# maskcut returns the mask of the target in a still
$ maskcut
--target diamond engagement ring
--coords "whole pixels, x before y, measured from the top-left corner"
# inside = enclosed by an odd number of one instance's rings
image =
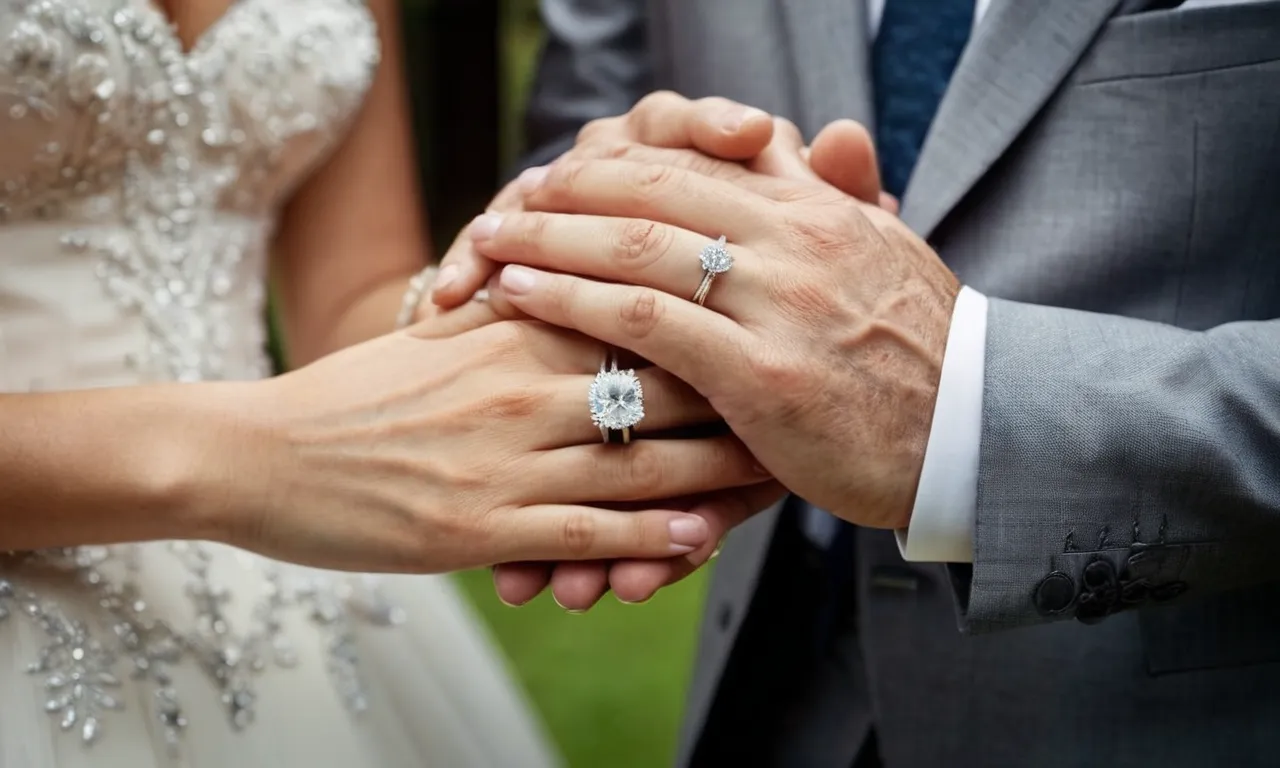
[[[588,397],[592,421],[599,428],[604,442],[630,443],[631,429],[644,418],[643,393],[641,384],[633,370],[619,370],[616,350],[610,350],[591,386]]]
[[[711,286],[717,275],[724,273],[730,270],[734,262],[732,255],[726,249],[726,237],[722,235],[716,242],[709,244],[702,249],[699,258],[704,274],[701,282],[692,300],[700,306],[704,305]]]

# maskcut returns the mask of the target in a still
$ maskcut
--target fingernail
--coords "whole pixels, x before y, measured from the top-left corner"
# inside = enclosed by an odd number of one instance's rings
[[[731,133],[737,132],[748,119],[766,114],[757,109],[749,107],[734,107],[727,110],[720,115],[717,121],[721,129],[726,132]]]
[[[572,615],[580,615],[586,613],[586,609],[565,609],[565,613]]]
[[[504,218],[501,214],[493,213],[485,213],[475,218],[469,228],[469,234],[474,241],[481,241],[491,239],[496,233],[500,227]]]
[[[707,534],[707,524],[702,518],[692,515],[682,515],[671,520],[669,524],[669,532],[671,540],[671,552],[676,553],[686,553],[694,550],[706,540]]]
[[[444,290],[457,279],[460,270],[456,264],[450,264],[443,267],[438,274],[435,282],[432,287],[433,291]]]
[[[519,175],[517,181],[518,185],[523,192],[528,193],[536,191],[544,182],[548,173],[548,168],[545,166],[538,166],[527,169]]]
[[[651,598],[647,598],[640,600],[635,600],[635,601],[623,599],[623,598],[615,594],[615,596],[620,603],[627,605],[639,605],[647,603]]]
[[[501,287],[509,294],[523,294],[529,292],[534,286],[537,277],[531,270],[518,266],[508,266],[503,269],[500,280]]]
[[[521,607],[517,604],[513,603],[506,600],[500,595],[496,595],[500,603],[509,608],[516,608]]]

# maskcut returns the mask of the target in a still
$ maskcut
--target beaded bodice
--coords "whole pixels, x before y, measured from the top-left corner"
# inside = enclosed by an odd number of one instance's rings
[[[90,388],[169,380],[188,381],[259,377],[266,373],[264,306],[266,260],[277,207],[335,145],[362,102],[378,59],[378,40],[370,12],[358,0],[239,0],[187,52],[152,0],[0,0],[0,391]],[[50,713],[69,731],[92,743],[121,702],[112,692],[130,674],[155,686],[155,708],[167,737],[176,740],[187,722],[169,670],[181,664],[198,668],[218,691],[234,726],[248,725],[253,711],[252,677],[266,666],[289,666],[289,641],[281,630],[284,612],[300,610],[327,633],[328,666],[353,709],[362,706],[352,655],[343,641],[353,600],[378,621],[392,614],[362,586],[336,585],[324,577],[284,578],[276,567],[254,560],[259,575],[251,594],[229,593],[219,585],[218,569],[234,567],[219,547],[199,544],[151,544],[133,548],[87,548],[0,558],[0,638],[18,622],[39,628],[45,644],[28,671],[44,679]],[[150,605],[161,580],[139,577],[155,564],[158,549],[180,568],[188,603],[181,616],[157,614]]]

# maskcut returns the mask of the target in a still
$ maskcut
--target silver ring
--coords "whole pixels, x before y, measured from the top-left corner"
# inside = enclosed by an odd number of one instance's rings
[[[703,270],[703,278],[694,295],[692,300],[700,306],[704,305],[711,286],[717,276],[729,271],[734,263],[733,257],[726,248],[726,237],[722,235],[716,242],[709,244],[703,248],[699,256],[700,263]]]
[[[643,393],[641,383],[633,370],[619,370],[617,351],[611,349],[601,364],[600,370],[591,384],[588,400],[592,421],[599,429],[604,443],[619,442],[626,444],[631,441],[631,430],[644,418]]]

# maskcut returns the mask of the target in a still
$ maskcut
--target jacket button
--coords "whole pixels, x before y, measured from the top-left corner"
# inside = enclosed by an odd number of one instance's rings
[[[1038,611],[1043,615],[1054,615],[1062,613],[1070,607],[1076,598],[1076,586],[1074,580],[1066,573],[1059,571],[1055,571],[1046,576],[1037,586],[1034,592],[1033,601]]]

